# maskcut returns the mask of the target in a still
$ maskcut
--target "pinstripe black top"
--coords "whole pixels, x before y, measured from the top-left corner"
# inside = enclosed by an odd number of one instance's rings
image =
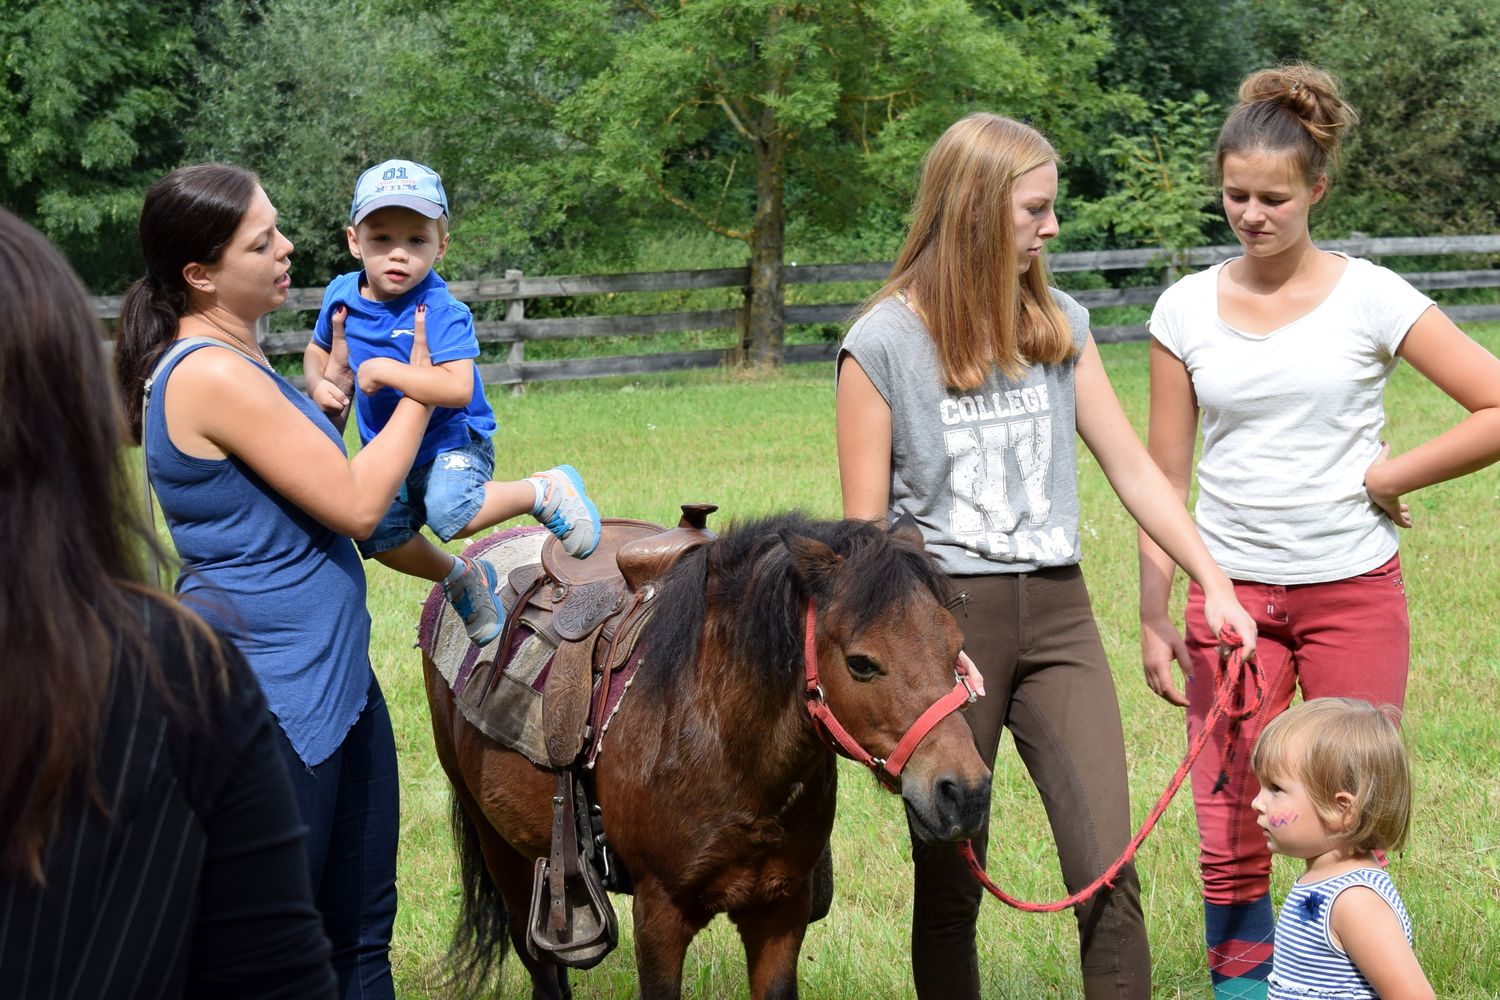
[[[10,1000],[182,997],[332,998],[336,991],[329,946],[309,889],[303,840],[305,834],[275,741],[274,722],[249,668],[231,647],[229,694],[210,691],[207,714],[173,713],[140,669],[115,669],[97,775],[107,817],[80,790],[65,807],[59,834],[49,847],[44,890],[25,878],[0,877],[0,997]],[[191,683],[175,628],[156,614],[151,629],[167,681],[180,704],[193,705]]]

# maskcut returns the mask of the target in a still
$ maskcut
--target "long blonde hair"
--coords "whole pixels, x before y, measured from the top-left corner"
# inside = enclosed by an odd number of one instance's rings
[[[915,300],[938,352],[945,379],[950,388],[969,389],[981,384],[994,366],[1013,378],[1033,363],[1057,363],[1075,353],[1068,321],[1050,294],[1046,271],[1041,258],[1018,277],[1011,197],[1017,178],[1059,158],[1048,140],[1034,128],[1006,117],[982,112],[969,115],[949,127],[926,155],[909,232],[888,282],[871,298],[866,310],[903,290]]]

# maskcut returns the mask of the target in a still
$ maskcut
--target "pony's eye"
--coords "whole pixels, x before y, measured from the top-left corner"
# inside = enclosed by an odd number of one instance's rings
[[[859,681],[870,681],[882,673],[878,663],[866,656],[856,654],[846,656],[846,664],[850,672]]]

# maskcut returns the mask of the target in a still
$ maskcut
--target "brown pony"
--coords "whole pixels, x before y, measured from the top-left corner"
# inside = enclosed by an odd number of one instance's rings
[[[850,734],[876,757],[886,757],[923,712],[953,689],[962,634],[944,605],[943,586],[912,523],[889,530],[859,521],[819,522],[792,513],[738,526],[683,557],[664,582],[656,614],[643,635],[645,659],[611,724],[596,767],[595,790],[607,837],[634,884],[634,938],[640,993],[645,998],[678,998],[687,945],[715,914],[727,913],[737,926],[745,948],[752,998],[795,998],[797,959],[812,907],[812,872],[828,843],[835,812],[837,760],[811,723],[804,686],[804,631],[810,598],[816,601],[814,648],[827,704]],[[569,998],[566,969],[534,959],[525,946],[533,863],[549,853],[554,776],[480,733],[456,710],[451,690],[424,649],[424,669],[438,756],[455,789],[454,823],[463,880],[462,916],[453,947],[459,978],[480,986],[503,959],[510,939],[532,976],[534,998]],[[961,841],[975,835],[988,811],[990,777],[963,719],[948,714],[923,738],[900,775],[899,790],[912,828],[931,842]]]

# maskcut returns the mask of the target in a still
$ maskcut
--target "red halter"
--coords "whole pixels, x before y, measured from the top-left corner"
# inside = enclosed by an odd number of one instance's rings
[[[899,792],[901,770],[918,745],[939,721],[960,707],[978,699],[962,663],[955,667],[955,688],[933,704],[914,722],[887,758],[881,759],[867,752],[837,720],[827,702],[820,684],[815,647],[815,601],[809,596],[805,627],[806,692],[808,709],[820,737],[835,751],[868,767],[889,791]]]

